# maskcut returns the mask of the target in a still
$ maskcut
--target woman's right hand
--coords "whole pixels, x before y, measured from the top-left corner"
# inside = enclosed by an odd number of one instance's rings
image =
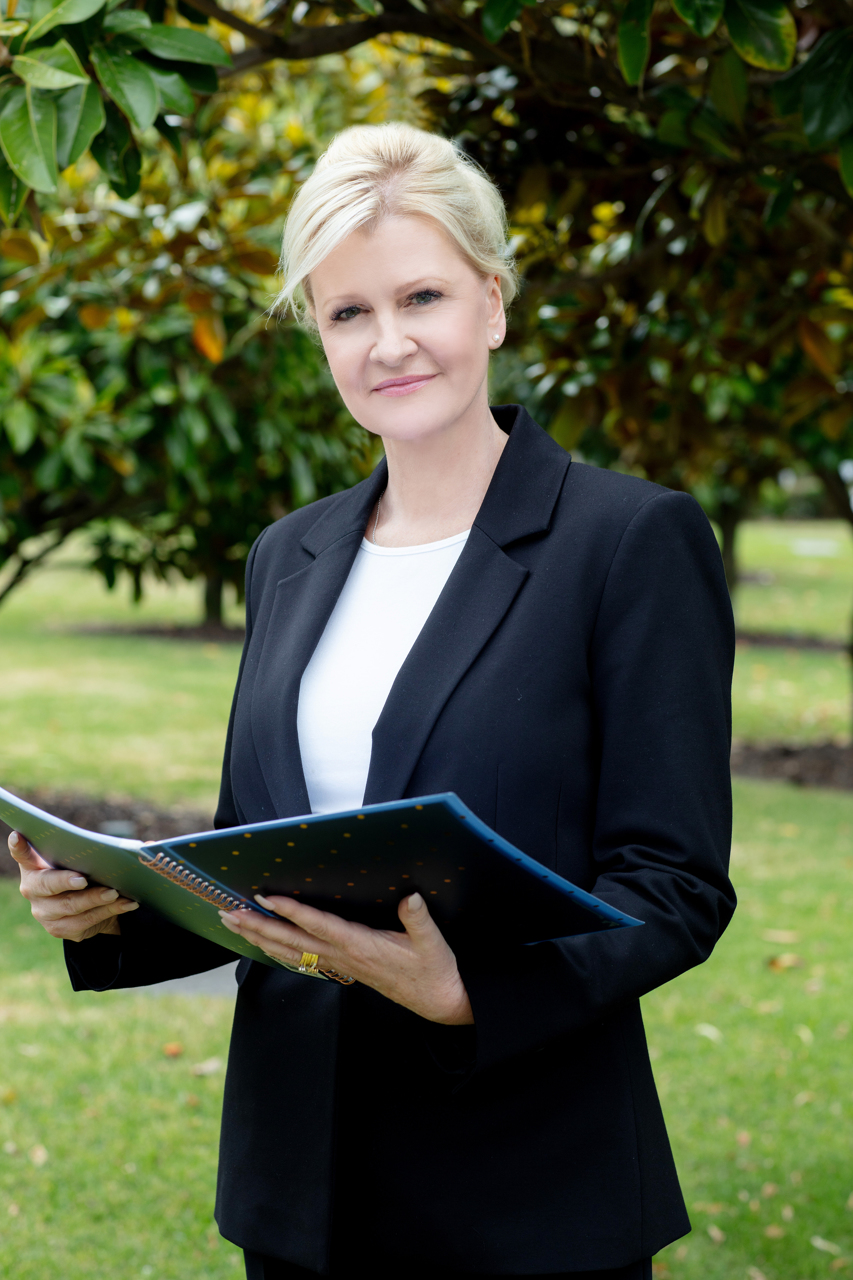
[[[97,886],[89,887],[86,879],[78,872],[53,868],[37,852],[20,833],[12,831],[8,841],[9,852],[20,867],[20,892],[31,904],[32,915],[52,936],[78,942],[100,934],[120,935],[120,916],[137,908],[139,903],[120,896],[115,890]]]

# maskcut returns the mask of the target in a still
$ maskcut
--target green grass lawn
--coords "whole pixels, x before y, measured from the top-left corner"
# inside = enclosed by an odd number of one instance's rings
[[[853,993],[851,942],[853,918],[853,796],[742,781],[736,785],[735,875],[742,906],[711,962],[644,1001],[655,1068],[696,1229],[657,1260],[658,1276],[684,1280],[808,1280],[853,1268]],[[240,1253],[219,1239],[211,1218],[223,1069],[194,1075],[193,1066],[225,1057],[231,1012],[227,999],[71,994],[57,945],[33,925],[13,883],[0,880],[0,1273],[21,1280],[78,1280],[111,1275],[202,1280],[241,1275]],[[0,782],[13,788],[52,787],[213,808],[227,713],[239,656],[237,646],[79,633],[81,627],[197,621],[198,589],[153,587],[140,611],[66,561],[34,578],[0,610]],[[744,585],[737,606],[742,627],[843,636],[853,594],[853,554],[846,526],[822,522],[806,525],[748,524],[742,534],[744,568],[775,575],[769,585]],[[805,740],[848,735],[849,678],[843,655],[748,646],[739,649],[735,682],[735,734],[743,738]],[[164,1043],[181,1043],[180,1056],[164,1055]]]
[[[734,877],[742,904],[711,962],[646,998],[644,1006],[655,1069],[694,1228],[692,1236],[666,1250],[657,1263],[657,1276],[696,1280],[828,1280],[853,1261],[853,1030],[853,971],[850,942],[853,919],[853,795],[801,791],[781,784],[737,783]],[[35,926],[13,883],[0,881],[0,970],[3,982],[0,1049],[0,1273],[21,1280],[80,1280],[105,1276],[149,1276],[156,1280],[210,1280],[241,1275],[239,1253],[217,1237],[212,1211],[222,1070],[196,1077],[192,1066],[226,1055],[231,1003],[225,999],[71,993],[58,946]],[[179,1058],[166,1057],[162,1046],[173,1041],[185,1046]]]
[[[810,1280],[853,1271],[853,980],[850,960],[853,914],[853,797],[756,782],[737,783],[734,872],[742,906],[711,962],[646,999],[649,1040],[695,1231],[657,1260],[657,1275],[684,1280]],[[33,924],[13,882],[0,881],[0,1021],[0,1273],[21,1280],[79,1280],[110,1275],[201,1280],[241,1275],[241,1255],[216,1234],[211,1214],[223,1069],[193,1075],[193,1065],[225,1060],[232,1002],[209,997],[72,995],[57,944]],[[213,808],[228,709],[238,660],[237,646],[84,634],[78,628],[197,621],[199,590],[154,586],[140,610],[72,566],[73,550],[64,561],[35,577],[0,610],[0,782],[13,787],[52,787]],[[772,573],[772,582],[741,588],[737,609],[742,627],[844,636],[853,595],[853,551],[844,525],[761,525],[745,526],[741,548],[746,571]],[[849,676],[844,655],[741,646],[735,673],[734,719],[738,737],[801,741],[848,736]],[[165,1056],[164,1043],[182,1043],[181,1056]]]
[[[170,589],[154,583],[141,607],[129,605],[126,590],[109,593],[97,577],[60,562],[25,583],[0,610],[0,783],[11,788],[74,789],[100,795],[133,795],[162,808],[177,803],[214,812],[226,725],[239,659],[239,645],[165,640],[136,636],[84,634],[81,627],[183,624],[198,622],[199,588],[182,583]],[[230,621],[240,620],[241,611],[232,605]]]
[[[157,1280],[229,1280],[243,1275],[241,1252],[220,1238],[212,1217],[221,1094],[231,1017],[231,1000],[220,998],[154,997],[121,993],[73,994],[69,989],[60,945],[34,924],[14,881],[0,879],[0,1024],[0,1275],[16,1280],[73,1280],[149,1276]],[[164,1043],[184,1047],[179,1057],[165,1056]],[[192,1074],[200,1063],[209,1074]]]
[[[738,646],[732,692],[734,737],[755,742],[768,739],[800,743],[830,740],[849,741],[851,716],[851,685],[849,660],[845,654],[801,649],[760,647],[740,642]]]
[[[808,1280],[853,1272],[853,795],[803,791],[781,784],[737,782],[733,872],[741,903],[735,919],[710,962],[645,999],[645,1012],[655,1069],[694,1226],[690,1239],[669,1248],[658,1261],[658,1274],[684,1280]]]
[[[741,570],[749,576],[738,588],[736,609],[739,626],[748,630],[797,632],[841,640],[848,639],[853,613],[853,530],[843,521],[748,521],[742,526],[738,536],[738,554]]]
[[[196,622],[200,593],[195,585],[151,586],[141,607],[130,606],[125,588],[109,594],[99,579],[74,567],[72,547],[66,559],[32,577],[0,610],[0,783],[14,789],[75,789],[101,795],[142,797],[158,807],[179,804],[214,811],[226,721],[239,658],[237,645],[153,639],[141,636],[85,634],[80,628]],[[745,570],[773,572],[777,585],[741,587],[737,607],[741,625],[755,629],[808,630],[829,636],[843,635],[853,596],[853,543],[845,526],[834,521],[797,524],[750,522],[742,530],[742,556]],[[801,742],[850,736],[850,681],[848,661],[844,654],[752,647],[739,649],[734,686],[734,736],[751,740],[774,738]],[[241,610],[231,601],[228,619],[238,621]],[[825,555],[829,546],[838,547],[838,555]]]

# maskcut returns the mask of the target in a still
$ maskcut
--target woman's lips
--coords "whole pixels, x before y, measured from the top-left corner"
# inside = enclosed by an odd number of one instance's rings
[[[373,388],[374,392],[387,396],[402,396],[413,392],[422,387],[437,375],[414,375],[386,380]]]

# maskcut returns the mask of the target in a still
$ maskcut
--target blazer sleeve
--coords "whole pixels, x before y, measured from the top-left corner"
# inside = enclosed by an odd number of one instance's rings
[[[230,950],[171,923],[153,909],[141,905],[138,910],[122,917],[120,936],[98,935],[83,942],[64,942],[66,964],[74,990],[100,990],[148,985],[209,970],[232,962],[239,957]],[[214,824],[217,829],[239,825],[242,821],[236,809],[230,781],[230,756],[236,695],[235,691],[226,739],[220,794]],[[263,531],[250,550],[246,571],[246,634],[237,682],[239,688],[252,629],[251,580],[254,559]]]
[[[602,932],[516,948],[496,947],[493,954],[460,965],[474,1012],[477,1035],[477,1070],[576,1032],[707,959],[733,914],[736,898],[728,876],[731,830],[730,746],[731,724],[730,694],[734,652],[734,622],[717,542],[703,511],[690,496],[667,491],[648,500],[624,531],[607,573],[589,648],[589,672],[599,732],[600,772],[592,842],[593,894],[645,922],[643,927]]]

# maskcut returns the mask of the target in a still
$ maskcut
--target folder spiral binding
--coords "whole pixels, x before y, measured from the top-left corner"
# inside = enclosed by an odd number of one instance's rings
[[[216,907],[219,910],[257,909],[257,905],[244,897],[236,897],[221,888],[197,875],[162,851],[155,855],[142,851],[139,855],[139,862],[163,876],[170,881]]]

